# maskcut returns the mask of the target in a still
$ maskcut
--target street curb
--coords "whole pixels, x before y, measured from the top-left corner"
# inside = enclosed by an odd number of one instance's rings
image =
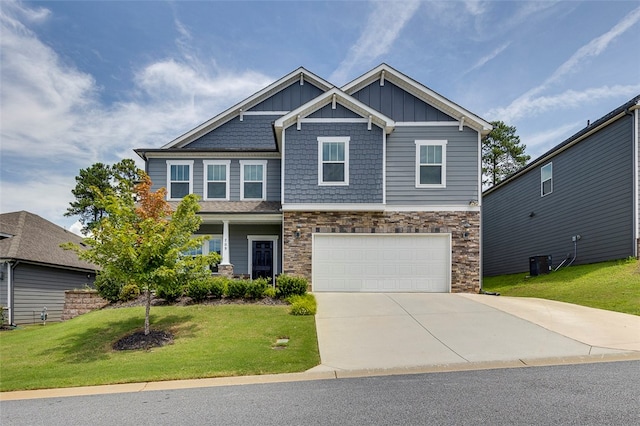
[[[640,360],[640,352],[625,352],[610,354],[532,359],[523,359],[507,361],[474,362],[381,369],[342,370],[321,364],[306,372],[265,375],[243,376],[134,383],[79,387],[4,392],[0,393],[0,401],[5,401],[99,395],[197,388],[259,384],[355,378],[397,375],[419,374],[466,371],[549,366]]]

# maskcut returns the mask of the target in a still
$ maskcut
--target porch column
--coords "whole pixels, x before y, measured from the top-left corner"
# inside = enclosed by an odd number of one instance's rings
[[[225,220],[223,222],[222,251],[221,255],[222,257],[220,264],[223,265],[230,265],[229,246],[229,221]]]

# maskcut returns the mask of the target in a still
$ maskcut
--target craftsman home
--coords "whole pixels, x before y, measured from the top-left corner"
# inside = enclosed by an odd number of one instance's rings
[[[530,271],[530,258],[538,256],[545,258],[551,256],[551,267],[556,268],[561,265],[591,263],[638,256],[639,232],[639,157],[640,95],[592,123],[538,158],[519,171],[483,193],[483,273],[488,276]]]
[[[189,192],[200,196],[202,223],[199,233],[211,236],[200,251],[218,251],[222,259],[216,270],[223,274],[272,277],[283,272],[308,277],[314,291],[343,291],[478,292],[480,285],[480,248],[481,138],[491,130],[490,123],[383,63],[340,89],[302,67],[162,147],[137,149],[156,188],[167,186],[169,202],[176,203]]]

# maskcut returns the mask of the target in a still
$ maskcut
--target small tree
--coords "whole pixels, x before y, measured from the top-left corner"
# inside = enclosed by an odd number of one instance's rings
[[[175,286],[178,280],[200,279],[210,274],[207,266],[219,261],[219,255],[215,253],[201,256],[189,256],[184,254],[201,245],[206,237],[192,238],[193,233],[199,228],[201,220],[196,214],[199,209],[196,196],[192,194],[186,196],[173,212],[165,200],[167,191],[163,188],[155,192],[151,192],[151,179],[143,173],[142,182],[136,185],[134,191],[139,202],[137,207],[131,194],[124,193],[119,196],[112,193],[106,195],[94,187],[97,200],[105,209],[106,215],[93,227],[92,236],[82,240],[88,249],[83,249],[71,243],[64,245],[65,248],[74,250],[80,258],[101,266],[101,275],[116,282],[136,284],[146,295],[145,326],[145,336],[150,330],[149,317],[150,319],[151,292],[165,286]]]
[[[521,144],[519,136],[516,135],[516,130],[515,126],[507,126],[503,121],[492,121],[493,129],[482,142],[482,163],[483,185],[489,187],[497,184],[508,176],[522,168],[531,157],[525,153],[526,145]]]
[[[83,232],[91,231],[94,227],[106,214],[105,207],[99,204],[98,192],[104,195],[112,194],[117,195],[132,194],[135,183],[141,180],[144,172],[136,167],[135,162],[130,159],[125,159],[111,166],[100,163],[96,163],[86,169],[81,169],[75,179],[76,185],[72,192],[75,198],[71,203],[64,216],[79,216],[79,220],[83,225]]]

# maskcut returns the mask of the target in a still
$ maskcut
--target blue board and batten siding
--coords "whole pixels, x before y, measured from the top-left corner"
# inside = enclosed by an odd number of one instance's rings
[[[262,159],[258,157],[252,157],[243,160],[249,161],[260,160],[267,160],[267,171],[266,176],[267,182],[266,201],[280,201],[281,160],[277,158],[272,158]],[[159,188],[167,186],[167,161],[171,161],[164,158],[151,158],[147,160],[147,171],[153,183],[152,190],[157,191]],[[229,192],[231,201],[240,201],[240,159],[231,159],[230,168],[230,173]],[[204,164],[202,159],[194,159],[193,169],[193,193],[198,195],[204,198]],[[220,160],[220,158],[210,158],[212,159]],[[176,160],[181,159],[176,156]]]
[[[559,264],[569,254],[572,258],[574,251],[573,236],[580,235],[577,247],[576,264],[591,263],[634,256],[634,247],[633,146],[631,116],[625,116],[566,150],[537,165],[510,182],[487,193],[483,198],[483,272],[488,276],[529,271],[529,256],[552,255],[554,265]],[[541,197],[541,167],[551,162],[553,171],[553,192]]]
[[[377,81],[354,93],[352,96],[367,105],[396,121],[402,122],[451,121],[457,121],[438,109],[426,103],[387,80],[383,86]]]
[[[466,127],[460,132],[457,126],[398,126],[391,134],[387,136],[386,199],[388,205],[444,206],[461,205],[468,206],[470,201],[479,199],[479,150],[478,133]],[[446,140],[446,188],[416,188],[416,140]]]
[[[284,159],[287,171],[284,184],[285,188],[284,203],[383,203],[383,136],[382,129],[374,125],[368,131],[366,123],[302,123],[301,130],[297,130],[295,125],[285,129]],[[319,166],[318,137],[325,136],[349,136],[349,186],[319,186],[318,181]]]
[[[298,80],[278,92],[249,109],[249,111],[291,111],[322,94],[323,90],[305,80],[302,86]]]

